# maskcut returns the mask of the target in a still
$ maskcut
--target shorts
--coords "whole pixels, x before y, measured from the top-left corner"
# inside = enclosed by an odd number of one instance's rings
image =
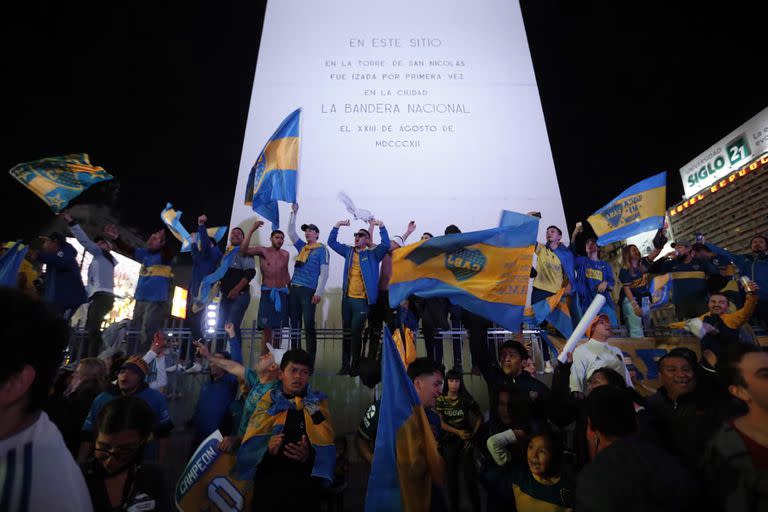
[[[270,292],[262,292],[260,300],[257,321],[257,328],[262,329],[266,328],[275,329],[288,326],[289,310],[288,293],[283,292],[279,292],[281,304],[281,312],[276,311],[275,306],[270,297]]]

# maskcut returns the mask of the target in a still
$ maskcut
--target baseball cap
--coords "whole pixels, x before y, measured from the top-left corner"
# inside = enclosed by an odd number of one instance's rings
[[[400,247],[403,247],[405,244],[404,240],[403,240],[402,236],[398,235],[394,235],[396,236],[392,237],[391,241],[395,243]]]
[[[319,234],[320,231],[316,225],[311,223],[309,224],[302,224],[300,229],[303,231],[312,230],[313,230]]]
[[[610,322],[610,318],[605,314],[599,314],[592,320],[586,330],[586,334],[587,338],[591,338],[595,327],[597,323],[604,319]]]
[[[131,370],[140,374],[142,378],[147,376],[148,370],[148,366],[146,362],[141,358],[137,356],[130,356],[120,368],[120,370]]]
[[[273,356],[276,364],[280,367],[282,359],[287,350],[288,349],[275,348],[269,343],[267,343],[267,347],[270,352]]]

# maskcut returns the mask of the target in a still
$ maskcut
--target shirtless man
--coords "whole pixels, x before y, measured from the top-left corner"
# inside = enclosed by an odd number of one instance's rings
[[[241,245],[241,252],[246,255],[259,257],[262,280],[261,296],[258,314],[257,327],[263,330],[261,349],[261,355],[268,354],[266,343],[273,343],[273,330],[285,327],[288,323],[288,286],[290,279],[288,269],[289,253],[281,248],[284,242],[284,232],[277,230],[273,231],[270,237],[271,247],[249,247],[250,241],[254,232],[265,223],[261,220],[257,220],[252,226]]]

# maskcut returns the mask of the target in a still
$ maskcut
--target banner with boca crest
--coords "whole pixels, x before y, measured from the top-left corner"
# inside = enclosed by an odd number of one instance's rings
[[[587,219],[598,236],[598,244],[603,245],[622,240],[637,234],[658,229],[663,227],[666,207],[666,171],[642,181],[627,189]]]

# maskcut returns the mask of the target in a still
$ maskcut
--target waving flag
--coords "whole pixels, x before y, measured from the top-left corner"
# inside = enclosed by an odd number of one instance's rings
[[[598,244],[603,245],[622,240],[637,234],[663,228],[666,206],[666,171],[652,177],[642,181],[625,190],[621,194],[588,218],[589,222],[598,236]]]
[[[20,266],[29,248],[19,240],[10,246],[6,243],[7,250],[0,258],[0,286],[11,287],[15,288],[18,284],[18,274]]]
[[[382,359],[382,393],[373,462],[369,479],[365,507],[366,512],[389,512],[394,511],[427,512],[431,501],[431,492],[432,471],[441,464],[436,442],[425,413],[390,333],[385,325]],[[416,468],[422,468],[422,472],[417,472]]]
[[[539,220],[534,217],[504,210],[500,227],[481,231],[442,236],[419,242],[394,251],[390,287],[390,306],[395,307],[412,294],[422,297],[447,297],[453,303],[514,331],[520,331],[527,295],[529,277]]]
[[[10,170],[10,174],[23,185],[28,188],[47,204],[56,214],[66,208],[69,202],[96,183],[114,179],[103,168],[90,165],[88,154],[73,154],[64,156],[47,158],[30,162],[18,164]]]
[[[181,223],[181,217],[183,212],[174,210],[171,203],[167,203],[165,209],[161,212],[160,216],[163,221],[177,240],[179,240],[182,244],[181,252],[190,252],[192,241],[191,236]],[[214,239],[218,242],[222,239],[227,229],[225,226],[206,228],[208,236]]]
[[[573,321],[571,315],[569,303],[570,297],[564,293],[565,289],[561,288],[558,292],[525,308],[525,314],[526,322],[533,325],[539,325],[546,321],[554,327],[566,338],[570,337],[573,331]],[[548,338],[544,338],[547,343],[551,344]]]
[[[245,197],[245,204],[251,206],[254,211],[270,221],[274,230],[278,229],[279,223],[279,213],[277,201],[296,202],[296,194],[300,138],[299,134],[301,109],[297,109],[285,119],[271,137],[259,155],[249,174]]]

